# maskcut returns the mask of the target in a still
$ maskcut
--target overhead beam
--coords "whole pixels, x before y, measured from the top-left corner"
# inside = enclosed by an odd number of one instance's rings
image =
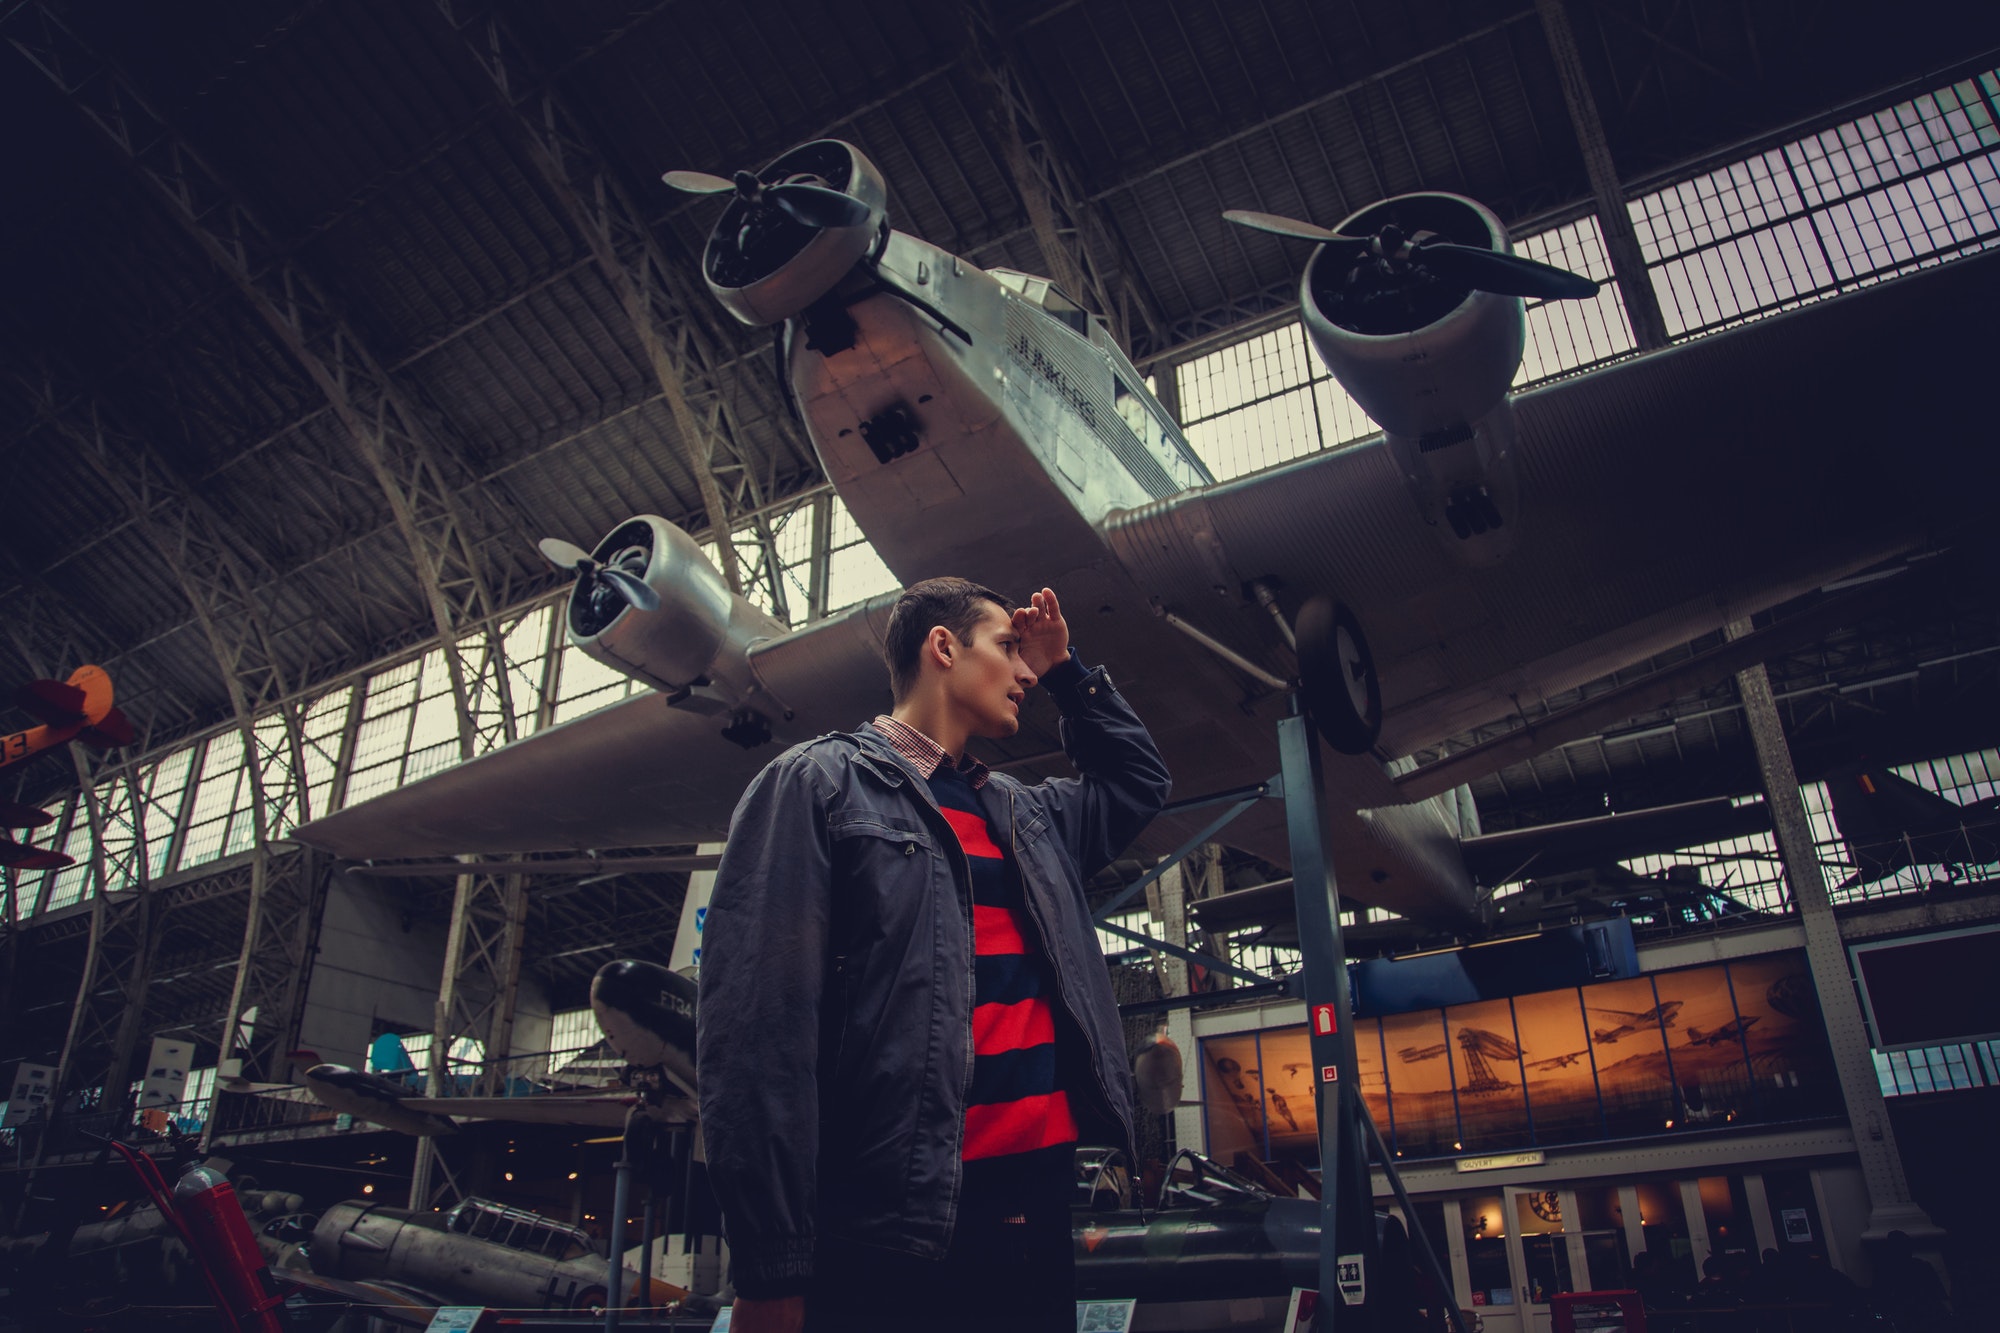
[[[1638,347],[1643,351],[1664,348],[1671,340],[1629,212],[1626,199],[1570,21],[1566,0],[1536,0],[1536,6],[1596,204],[1597,215],[1616,283]]]
[[[1694,690],[1723,681],[1748,668],[1823,641],[1829,635],[1897,606],[1910,604],[1938,586],[1939,575],[1904,572],[1840,595],[1830,596],[1795,615],[1697,652],[1677,664],[1582,699],[1574,704],[1424,764],[1393,779],[1396,787],[1410,802],[1423,800],[1657,709]]]
[[[313,279],[290,258],[287,248],[239,201],[240,195],[151,107],[141,90],[76,35],[44,0],[37,0],[9,38],[14,46],[78,107],[162,207],[223,273],[325,397],[355,454],[377,485],[409,552],[417,585],[443,646],[460,719],[461,752],[469,757],[475,747],[468,704],[471,687],[454,639],[457,624],[487,616],[496,606],[470,517],[461,499],[463,464],[432,441],[428,426]]]
[[[438,9],[492,83],[534,165],[617,296],[674,419],[681,460],[697,485],[711,530],[728,533],[740,511],[762,505],[765,489],[719,366],[728,359],[727,349],[715,345],[695,313],[708,301],[689,276],[689,263],[670,260],[645,216],[585,124],[515,34],[499,5],[481,0],[438,0]],[[719,563],[732,591],[742,592],[747,584],[732,542],[718,540]],[[773,421],[794,451],[810,456],[784,416]],[[717,472],[730,473],[740,494],[726,497]]]
[[[1054,139],[1055,117],[1025,77],[1016,58],[1012,33],[1004,27],[988,0],[959,0],[967,36],[966,65],[988,136],[996,144],[1053,278],[1066,292],[1105,318],[1120,346],[1129,351],[1141,324],[1148,339],[1157,344],[1164,321],[1154,301],[1136,279],[1137,265],[1116,232],[1091,203],[1065,148]]]
[[[271,875],[271,836],[273,818],[308,818],[298,709],[280,703],[291,695],[266,616],[254,593],[255,578],[217,514],[165,464],[162,452],[117,426],[98,399],[44,363],[32,372],[17,372],[14,379],[42,419],[66,437],[74,454],[88,465],[102,494],[116,500],[162,567],[173,576],[208,644],[230,703],[242,749],[253,833],[247,913],[227,1015],[259,1015],[248,1066],[266,1078],[280,1073],[276,1049],[286,1044],[311,963],[309,941],[316,929],[318,895],[312,870]],[[114,1057],[130,1055],[130,1039],[147,1000],[144,984],[128,984],[123,990],[126,1011]],[[126,768],[136,828],[146,827],[137,766]],[[228,1059],[229,1020],[212,1036]],[[194,795],[192,782],[182,794],[182,820]],[[137,871],[143,888],[147,861],[142,848]],[[284,783],[276,793],[266,783],[274,775]]]

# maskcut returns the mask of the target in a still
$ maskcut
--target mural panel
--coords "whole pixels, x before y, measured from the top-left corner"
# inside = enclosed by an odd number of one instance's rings
[[[1589,1036],[1581,993],[1573,988],[1515,998],[1515,1020],[1525,1065],[1527,1094],[1536,1144],[1555,1144],[1602,1138],[1603,1126]]]
[[[1243,1071],[1258,1068],[1257,1033],[1247,1033],[1203,1039],[1200,1043],[1208,1156],[1227,1165],[1240,1152],[1248,1152],[1261,1161],[1264,1155],[1265,1124],[1261,1097]]]
[[[1730,963],[1727,969],[1738,1015],[1747,1026],[1744,1035],[1758,1115],[1768,1121],[1840,1114],[1842,1104],[1815,992],[1803,952]]]
[[[1432,1010],[1384,1017],[1380,1020],[1387,1052],[1386,1073],[1394,1117],[1395,1139],[1392,1147],[1409,1157],[1434,1156],[1453,1152],[1458,1138],[1449,1038],[1441,1011]]]
[[[1385,1144],[1391,1141],[1391,1118],[1390,1101],[1383,1052],[1380,1020],[1375,1019],[1356,1020],[1356,1046],[1360,1088],[1367,1107]]]
[[[1458,1104],[1463,1151],[1473,1152],[1521,1143],[1529,1136],[1521,1064],[1510,1001],[1500,999],[1450,1007],[1445,1011]]]
[[[1662,1028],[1678,1026],[1679,1002],[1664,1006],[1655,998],[1651,977],[1596,983],[1583,991],[1608,1136],[1621,1137],[1660,1133],[1678,1119],[1678,1108]]]
[[[1760,1023],[1759,1017],[1740,1018],[1733,1003],[1726,967],[1718,965],[1655,975],[1653,982],[1662,1007],[1677,1006],[1668,1048],[1684,1124],[1691,1127],[1713,1126],[1754,1118],[1757,1109],[1752,1098],[1744,1037]]]
[[[1319,1155],[1313,1068],[1307,1027],[1302,1025],[1263,1032],[1258,1067],[1245,1071],[1246,1078],[1261,1091],[1263,1117],[1268,1136],[1268,1160],[1292,1159],[1310,1167],[1317,1165]]]

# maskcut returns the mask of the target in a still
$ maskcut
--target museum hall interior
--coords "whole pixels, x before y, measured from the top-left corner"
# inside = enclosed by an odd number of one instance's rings
[[[1055,1328],[1320,1333],[1970,1332],[2000,1317],[2000,645],[1993,390],[2000,377],[2000,6],[1968,0],[628,0],[0,0],[0,105],[8,122],[0,261],[0,1331]]]

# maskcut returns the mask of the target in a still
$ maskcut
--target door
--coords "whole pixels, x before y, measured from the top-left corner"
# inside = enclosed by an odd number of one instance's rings
[[[1574,1190],[1505,1187],[1506,1238],[1521,1333],[1551,1333],[1550,1298],[1557,1293],[1588,1288],[1587,1267]]]
[[[1524,1333],[1518,1298],[1519,1286],[1506,1217],[1510,1202],[1499,1190],[1462,1197],[1455,1200],[1459,1214],[1455,1265],[1462,1254],[1464,1291],[1460,1300],[1481,1316],[1485,1333]]]

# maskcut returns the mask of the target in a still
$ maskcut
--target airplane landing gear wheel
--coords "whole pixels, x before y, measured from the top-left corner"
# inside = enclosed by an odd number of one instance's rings
[[[1299,612],[1295,629],[1302,699],[1322,737],[1339,753],[1365,754],[1378,738],[1382,723],[1381,691],[1373,660],[1356,619],[1345,606],[1321,595],[1308,600]]]

